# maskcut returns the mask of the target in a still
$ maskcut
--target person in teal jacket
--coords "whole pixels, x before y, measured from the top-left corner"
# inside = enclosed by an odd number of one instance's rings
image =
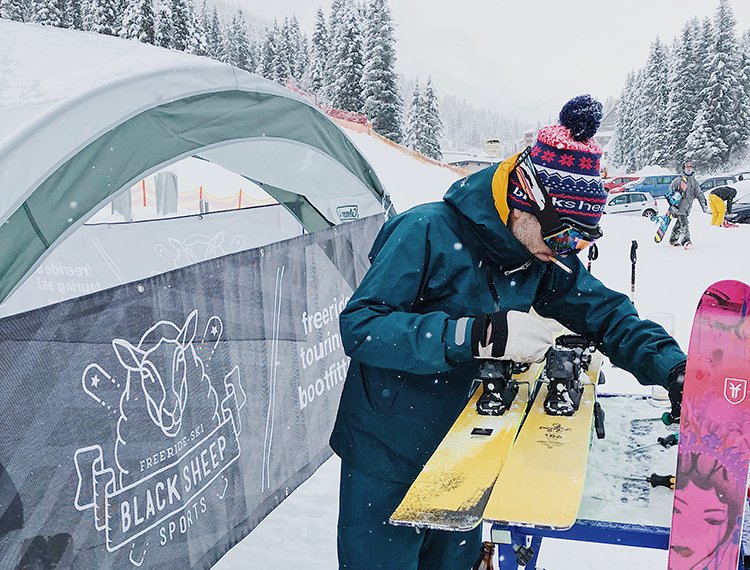
[[[609,289],[589,273],[575,255],[556,256],[543,239],[537,213],[517,177],[516,156],[454,183],[441,202],[421,205],[386,221],[369,254],[372,265],[339,318],[342,341],[351,361],[330,445],[342,461],[338,532],[339,567],[354,570],[469,570],[479,555],[480,529],[466,533],[394,527],[387,520],[468,401],[479,366],[478,356],[522,361],[541,361],[559,327],[546,320],[551,318],[574,332],[594,338],[598,347],[617,366],[633,373],[641,384],[667,386],[678,406],[686,356],[660,325],[640,318],[627,296]],[[601,149],[593,137],[601,119],[601,105],[586,95],[572,100],[561,111],[561,124],[541,128],[530,156],[560,218],[570,225],[596,232],[606,197],[598,172]]]

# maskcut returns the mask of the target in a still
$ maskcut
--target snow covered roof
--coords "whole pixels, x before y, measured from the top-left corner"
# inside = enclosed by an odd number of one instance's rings
[[[462,151],[447,151],[442,154],[444,163],[453,164],[469,162],[474,162],[490,164],[499,162],[498,158],[492,156],[486,153],[475,154],[470,152]]]
[[[460,160],[466,160],[471,158],[475,155],[471,152],[467,151],[443,151],[442,154],[443,161],[447,163],[454,162]]]
[[[186,156],[197,156],[233,170],[260,185],[283,204],[311,231],[339,222],[337,207],[357,205],[361,217],[383,211],[384,191],[368,162],[334,123],[303,98],[278,85],[222,63],[127,40],[94,34],[0,20],[0,217],[0,302],[41,260],[48,251],[114,195],[151,173]]]
[[[670,175],[675,174],[675,171],[665,167],[653,165],[649,165],[644,167],[637,171],[632,174],[635,176],[641,176],[639,177],[647,176]]]

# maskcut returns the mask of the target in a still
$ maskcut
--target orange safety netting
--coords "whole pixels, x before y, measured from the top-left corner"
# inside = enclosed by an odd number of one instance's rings
[[[316,106],[324,112],[338,124],[343,127],[354,131],[367,134],[411,157],[425,163],[446,168],[461,176],[466,176],[472,172],[469,170],[441,162],[430,158],[416,151],[394,142],[374,131],[370,122],[365,115],[360,113],[333,108],[317,102],[313,96],[290,82],[288,82],[287,88],[307,98]]]
[[[275,204],[276,200],[270,197],[260,199],[248,195],[242,188],[232,194],[224,196],[217,196],[200,187],[178,192],[178,209],[200,210],[201,202],[208,203],[209,210],[216,211],[245,208],[264,205]],[[131,195],[134,207],[148,207],[156,205],[156,190],[153,180],[142,180],[131,188]]]

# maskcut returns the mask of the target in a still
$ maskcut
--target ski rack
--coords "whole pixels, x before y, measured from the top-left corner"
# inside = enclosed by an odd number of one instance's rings
[[[647,523],[639,524],[627,519],[627,513],[618,520],[597,520],[585,510],[594,508],[595,500],[590,493],[590,486],[594,486],[597,468],[590,462],[587,477],[580,517],[569,530],[554,530],[516,525],[505,525],[486,520],[482,526],[482,541],[495,543],[495,565],[500,570],[536,570],[539,553],[544,538],[548,538],[651,549],[665,550],[669,549],[669,539],[671,522],[672,492],[665,489],[655,489],[661,500],[652,517],[656,524]],[[608,409],[608,423],[624,422],[622,415],[618,416],[613,410],[623,406],[639,407],[640,415],[628,419],[629,425],[652,420],[656,412],[649,396],[644,395],[622,394],[600,394],[596,397],[604,401]],[[622,453],[618,463],[610,466],[612,472],[628,472],[625,465],[629,459]],[[524,552],[532,552],[532,557],[519,560],[517,554],[521,546]],[[623,436],[616,427],[609,432],[608,440]],[[657,429],[667,429],[659,422],[649,422]],[[618,510],[624,513],[629,509],[627,505],[618,505]],[[744,556],[740,556],[739,570],[745,570],[743,563]],[[676,463],[676,445],[672,454]],[[666,459],[669,455],[665,453],[661,456]],[[747,509],[745,514],[746,518],[750,516]],[[527,560],[525,565],[520,563]]]

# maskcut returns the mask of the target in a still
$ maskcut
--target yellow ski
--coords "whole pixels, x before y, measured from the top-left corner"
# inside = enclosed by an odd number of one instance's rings
[[[603,356],[598,352],[593,355],[587,374],[591,383],[585,385],[579,408],[572,416],[551,416],[544,411],[545,387],[541,387],[531,407],[516,441],[494,486],[484,512],[484,521],[515,525],[541,527],[553,529],[568,529],[575,523],[582,498],[594,416],[595,390]]]
[[[459,531],[471,530],[481,523],[483,510],[493,484],[511,448],[527,406],[529,397],[529,386],[535,381],[542,369],[542,364],[532,364],[528,370],[513,377],[519,384],[519,390],[510,408],[501,416],[479,415],[476,410],[476,404],[482,393],[480,386],[423,469],[390,519],[391,524]]]

